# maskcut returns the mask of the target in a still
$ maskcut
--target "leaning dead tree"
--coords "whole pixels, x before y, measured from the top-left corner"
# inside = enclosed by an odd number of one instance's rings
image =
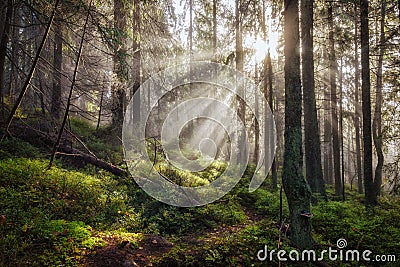
[[[49,168],[51,168],[54,160],[55,155],[59,146],[62,135],[67,121],[70,108],[72,95],[76,82],[77,73],[81,56],[82,52],[84,39],[87,27],[89,16],[90,15],[91,1],[88,8],[86,19],[83,27],[83,31],[79,47],[79,51],[77,57],[71,85],[67,102],[66,109],[60,129],[58,133],[58,136],[54,145],[49,165]]]

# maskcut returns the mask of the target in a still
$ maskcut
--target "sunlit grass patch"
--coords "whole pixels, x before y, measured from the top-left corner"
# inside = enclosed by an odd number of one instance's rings
[[[127,206],[126,188],[104,172],[95,176],[82,172],[67,170],[55,166],[48,171],[48,161],[44,160],[19,158],[12,158],[0,161],[0,193],[2,197],[0,204],[0,214],[3,218],[0,227],[0,266],[7,266],[23,265],[28,266],[58,266],[63,265],[74,266],[86,252],[96,246],[100,246],[103,241],[99,238],[92,235],[92,227],[101,228],[121,227],[121,222],[125,222],[127,215],[137,217],[132,208]]]

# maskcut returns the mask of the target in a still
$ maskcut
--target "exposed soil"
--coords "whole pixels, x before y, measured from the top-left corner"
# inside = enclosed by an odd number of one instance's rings
[[[107,240],[107,245],[96,249],[89,255],[85,258],[84,265],[89,267],[132,267],[153,266],[151,260],[158,257],[167,252],[172,248],[173,244],[164,238],[159,236],[147,235],[139,243],[137,247],[127,241],[123,241],[113,238]]]

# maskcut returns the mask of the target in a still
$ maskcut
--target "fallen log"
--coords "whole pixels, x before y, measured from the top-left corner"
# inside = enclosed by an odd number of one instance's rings
[[[72,147],[68,142],[61,142],[58,148],[58,155],[68,157],[73,157],[80,160],[84,161],[84,162],[95,166],[99,168],[107,171],[115,175],[120,176],[124,176],[128,175],[128,172],[121,168],[105,161],[100,159],[93,155],[85,153],[77,149]],[[18,126],[11,130],[10,132],[12,136],[30,143],[34,144],[39,140],[51,148],[56,141],[55,136],[53,137],[48,133],[29,127],[29,131],[27,133],[27,129],[22,129]]]
[[[56,153],[62,156],[74,157],[82,160],[87,163],[110,172],[111,173],[118,176],[126,176],[128,173],[124,170],[112,164],[97,158],[89,154],[84,153],[81,151],[77,149],[59,145],[58,151],[62,152],[67,154]]]

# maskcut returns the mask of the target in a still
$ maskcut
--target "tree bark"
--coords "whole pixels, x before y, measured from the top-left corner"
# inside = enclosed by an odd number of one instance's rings
[[[358,40],[358,16],[357,18],[358,12],[357,3],[355,3],[354,8],[355,22],[354,20],[355,26],[354,48],[355,58],[354,64],[355,72],[355,89],[354,93],[355,109],[354,123],[355,127],[356,154],[356,167],[357,173],[358,189],[358,193],[362,194],[363,192],[362,168],[361,152],[360,119],[361,115],[359,99],[359,93],[360,83],[359,85],[360,77],[359,67]]]
[[[12,104],[15,100],[15,88],[19,86],[18,81],[19,83],[18,74],[19,59],[18,52],[18,45],[20,36],[19,35],[18,29],[17,27],[13,27],[12,33],[11,54],[12,61],[13,61],[11,65],[11,72],[9,86],[9,100]],[[13,23],[14,25],[18,25],[20,24],[21,18],[18,13],[18,9],[14,8],[13,15]]]
[[[5,23],[7,9],[8,1],[1,1],[0,4],[0,39],[3,35],[3,34]]]
[[[379,196],[382,183],[382,172],[384,161],[384,156],[382,146],[383,142],[382,127],[382,109],[383,99],[382,95],[383,79],[383,73],[382,69],[383,65],[383,58],[385,50],[385,22],[386,4],[386,0],[381,0],[381,10],[380,33],[379,51],[377,71],[376,92],[376,102],[375,106],[374,117],[372,126],[373,134],[374,145],[376,150],[377,156],[377,164],[375,170],[374,186],[375,190],[375,195]]]
[[[193,58],[193,0],[189,0],[189,44],[190,62],[191,62]]]
[[[277,153],[275,145],[274,134],[276,135],[269,126],[267,122],[273,119],[273,114],[275,109],[274,104],[274,94],[273,90],[274,86],[274,82],[272,62],[271,56],[269,48],[264,62],[264,86],[263,93],[266,100],[268,100],[268,105],[272,113],[267,112],[268,107],[264,107],[264,119],[266,123],[264,123],[264,147],[267,161],[272,162],[270,171],[271,175],[271,187],[272,191],[277,190],[278,186],[278,176],[277,172],[278,170]],[[264,42],[269,43],[267,33],[266,20],[266,16],[265,12],[266,8],[266,2],[267,1],[263,0],[261,10],[262,10],[261,27]],[[279,134],[276,141],[279,145]],[[265,175],[268,175],[268,169],[265,170]]]
[[[0,110],[1,108],[0,114],[1,118],[4,118],[4,89],[5,85],[4,81],[5,73],[5,63],[7,48],[7,44],[9,40],[11,27],[11,22],[13,11],[13,2],[12,0],[8,0],[4,8],[6,8],[6,12],[4,20],[4,27],[2,27],[0,44]]]
[[[122,128],[126,98],[126,90],[125,92],[127,76],[128,75],[126,66],[127,42],[126,38],[127,10],[124,0],[114,0],[114,46],[113,69],[113,73],[114,75],[112,85],[112,129],[116,132],[117,136],[121,136],[122,132]]]
[[[125,176],[129,174],[124,170],[110,163],[104,161],[98,158],[88,154],[84,153],[77,149],[72,148],[68,146],[60,146],[59,151],[68,154],[63,154],[63,156],[68,156],[77,158],[82,160],[87,163],[95,166],[101,169],[103,169],[115,175],[120,176]]]
[[[311,227],[310,219],[300,214],[304,211],[309,211],[310,207],[311,191],[302,173],[303,158],[302,151],[302,130],[301,125],[302,105],[300,72],[300,64],[299,45],[300,41],[299,30],[299,9],[298,0],[284,0],[285,9],[284,14],[285,65],[284,69],[285,77],[285,141],[284,160],[282,177],[283,185],[287,199],[290,213],[291,241],[295,246],[304,249],[312,246]]]
[[[132,47],[133,54],[132,59],[133,59],[132,78],[133,86],[131,94],[132,98],[136,93],[138,97],[133,98],[133,107],[131,117],[134,123],[140,123],[141,108],[140,97],[140,90],[139,90],[141,82],[140,78],[141,68],[141,62],[140,39],[140,29],[141,25],[140,16],[140,0],[134,0],[133,3],[134,4],[133,9],[134,14],[133,15],[133,35],[134,33]]]
[[[331,108],[330,97],[329,91],[327,86],[324,85],[324,176],[326,183],[331,184],[333,184],[332,173],[332,164],[333,166],[332,157],[332,132],[330,112]]]
[[[236,66],[236,70],[242,73],[244,68],[244,62],[243,39],[243,25],[241,15],[242,17],[241,10],[241,0],[235,0],[235,27],[236,39],[235,37],[236,43],[236,55],[235,60]],[[240,78],[237,82],[237,106],[238,104],[237,110],[238,116],[244,125],[246,124],[245,115],[245,104],[244,100],[238,96],[243,95],[244,97],[244,84]],[[245,144],[245,133],[241,131],[238,135],[238,141],[241,145]],[[246,151],[240,150],[239,155],[240,162],[244,162],[244,160],[247,154]]]
[[[345,173],[344,152],[344,146],[343,125],[343,55],[340,60],[340,81],[339,102],[340,100],[339,107],[339,132],[340,138],[339,136],[340,141],[341,157],[341,172],[342,196],[342,200],[345,201]],[[342,49],[343,51],[343,46]]]
[[[362,108],[363,130],[363,134],[364,140],[363,144],[364,148],[364,164],[363,164],[365,196],[365,203],[367,210],[378,204],[377,203],[377,199],[375,193],[373,182],[372,153],[371,118],[370,79],[369,46],[369,31],[368,18],[369,12],[368,10],[369,0],[360,0],[361,35],[361,67],[362,89]]]
[[[61,119],[60,118],[61,112],[61,97],[62,93],[61,88],[62,90],[61,83],[61,76],[63,56],[62,47],[63,38],[62,35],[62,27],[61,23],[60,18],[56,18],[54,22],[54,46],[53,69],[53,81],[51,109],[52,116],[57,120]]]
[[[101,92],[99,107],[98,118],[96,127],[96,131],[98,131],[100,127],[101,121],[102,110],[103,106],[104,90],[104,84]]]
[[[272,115],[274,110],[273,99],[273,77],[272,64],[270,52],[268,51],[266,59],[266,78],[268,89],[268,103],[272,113]],[[278,181],[277,174],[277,170],[276,157],[273,158],[268,158],[270,159],[268,160],[272,160],[271,171],[271,182],[272,190],[276,190],[277,188]],[[269,138],[268,143],[268,147],[265,148],[270,152],[266,155],[270,155],[270,157],[274,154],[275,147],[273,146],[274,144],[274,138],[273,133],[270,128],[265,130],[269,132],[268,136]],[[273,118],[268,118],[271,119]]]
[[[337,66],[335,50],[334,34],[333,11],[333,2],[329,2],[328,11],[329,35],[329,58],[330,80],[330,87],[331,107],[332,115],[331,119],[332,131],[333,158],[335,187],[335,195],[340,197],[342,190],[341,178],[340,165],[340,152],[339,135],[338,126],[337,103],[337,85],[336,81],[337,71]]]
[[[213,10],[212,8],[213,16],[213,35],[212,42],[213,54],[214,58],[216,56],[217,40],[217,0],[213,0]]]
[[[110,172],[111,173],[118,176],[125,176],[129,174],[126,171],[112,164],[100,159],[93,155],[85,153],[79,150],[80,149],[73,148],[68,144],[61,143],[58,149],[58,154],[64,157],[72,157]],[[14,126],[10,129],[12,129],[12,135],[20,139],[30,142],[34,140],[43,140],[48,146],[52,145],[56,142],[56,138],[50,136],[45,133],[38,131],[30,130],[28,136],[25,132],[26,129],[17,127],[14,130]]]
[[[313,0],[301,0],[301,22],[302,44],[302,76],[304,113],[305,153],[306,167],[306,178],[313,193],[319,193],[324,196],[326,195],[325,188],[325,184],[323,178],[321,158],[321,147],[318,122],[317,117],[317,112],[315,95],[314,72],[313,39]]]
[[[255,97],[255,101],[254,105],[255,109],[254,128],[255,141],[254,156],[254,161],[257,165],[259,159],[260,145],[259,139],[260,127],[259,122],[257,118],[259,114],[259,101],[257,92],[259,84],[258,64],[259,63],[255,62],[254,75],[255,89],[254,87],[255,92],[254,93]]]

